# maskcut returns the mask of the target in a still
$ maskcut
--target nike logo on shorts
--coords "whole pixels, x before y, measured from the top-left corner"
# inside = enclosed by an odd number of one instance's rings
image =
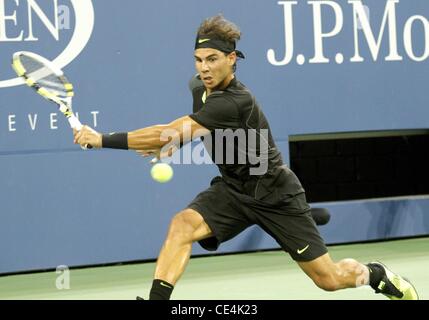
[[[297,249],[297,253],[300,254],[301,254],[309,248],[309,245],[305,246],[305,247],[301,249]]]

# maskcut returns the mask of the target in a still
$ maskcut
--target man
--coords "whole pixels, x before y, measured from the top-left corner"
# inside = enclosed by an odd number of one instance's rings
[[[240,38],[240,31],[236,26],[219,15],[205,20],[198,29],[194,52],[196,69],[199,75],[191,83],[193,98],[193,114],[177,119],[166,125],[158,125],[133,131],[103,135],[86,126],[79,132],[75,132],[75,142],[82,145],[89,144],[96,148],[133,149],[146,156],[154,154],[162,158],[165,153],[164,146],[168,143],[161,138],[163,130],[175,130],[180,146],[188,142],[190,137],[201,137],[220,170],[221,176],[213,179],[209,188],[201,193],[183,210],[174,216],[171,222],[165,242],[158,257],[150,299],[169,299],[173,289],[185,269],[191,254],[192,243],[198,241],[206,250],[216,250],[219,244],[232,238],[251,225],[256,224],[272,236],[314,282],[320,288],[329,291],[366,285],[370,285],[377,293],[381,293],[392,299],[418,299],[417,292],[411,284],[379,262],[374,262],[364,265],[353,259],[345,259],[338,262],[333,262],[310,214],[310,208],[306,201],[304,190],[294,173],[283,164],[281,155],[275,145],[266,119],[254,97],[247,88],[236,79],[234,74],[237,57],[244,58],[243,54],[236,49],[236,43]],[[232,143],[234,163],[225,162],[225,157],[216,158],[216,154],[227,148],[223,145],[219,149],[219,142],[215,134],[217,130],[246,131],[246,137],[256,136],[259,142],[244,147],[238,143]],[[246,151],[246,161],[238,163],[236,158]],[[255,156],[250,157],[251,150],[260,155],[260,163],[255,163]]]

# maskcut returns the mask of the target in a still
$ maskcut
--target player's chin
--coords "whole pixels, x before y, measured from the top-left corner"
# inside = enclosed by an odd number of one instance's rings
[[[212,80],[208,81],[205,81],[204,84],[205,88],[208,89],[212,90],[216,88],[219,84],[220,83],[215,82]]]

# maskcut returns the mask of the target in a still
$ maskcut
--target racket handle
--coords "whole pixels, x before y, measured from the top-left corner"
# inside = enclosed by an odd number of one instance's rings
[[[80,131],[81,130],[83,126],[79,120],[76,116],[73,115],[67,118],[71,127],[72,128],[78,130],[76,131]],[[86,144],[86,145],[81,146],[81,147],[83,150],[92,149],[92,147],[90,144]]]
[[[85,144],[84,146],[81,146],[81,149],[85,150],[94,148],[89,144]]]

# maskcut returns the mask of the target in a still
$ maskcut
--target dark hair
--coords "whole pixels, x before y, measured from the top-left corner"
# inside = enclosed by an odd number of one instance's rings
[[[205,36],[214,37],[226,41],[230,42],[235,43],[241,38],[241,32],[239,28],[232,22],[224,18],[222,14],[218,14],[218,15],[211,17],[205,19],[201,24],[197,32],[198,36]],[[236,64],[234,64],[233,69],[234,73],[236,70]],[[224,54],[227,55],[227,53]]]
[[[241,36],[241,32],[237,26],[233,23],[225,19],[222,14],[218,14],[218,15],[205,19],[201,24],[198,30],[198,35],[213,36],[224,41],[235,42],[239,40]]]

